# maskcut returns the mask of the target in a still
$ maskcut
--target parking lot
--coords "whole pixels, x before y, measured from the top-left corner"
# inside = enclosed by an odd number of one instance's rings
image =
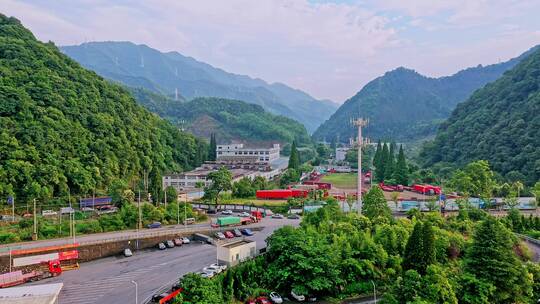
[[[164,286],[170,286],[186,273],[200,271],[204,267],[216,262],[216,246],[192,242],[194,243],[163,250],[151,249],[135,252],[132,257],[114,256],[81,264],[81,269],[64,272],[61,276],[33,283],[40,284],[63,282],[64,286],[60,294],[59,304],[85,304],[98,303],[102,304],[125,303],[133,303],[135,299],[135,285],[132,281],[137,284],[139,304],[151,298],[154,293]],[[261,221],[265,227],[247,239],[256,240],[258,249],[265,247],[265,239],[276,229],[285,225],[299,226],[300,220],[266,218]]]

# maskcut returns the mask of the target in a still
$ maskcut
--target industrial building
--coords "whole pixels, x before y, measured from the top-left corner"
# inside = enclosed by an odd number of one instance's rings
[[[217,145],[216,149],[217,161],[232,161],[237,162],[260,163],[269,163],[280,158],[280,144],[273,144],[270,148],[253,147],[255,148],[244,146],[244,144],[231,144],[229,145]]]
[[[251,240],[245,239],[241,240],[223,244],[217,246],[217,255],[218,263],[228,265],[229,267],[234,266],[241,262],[256,256],[256,242]]]

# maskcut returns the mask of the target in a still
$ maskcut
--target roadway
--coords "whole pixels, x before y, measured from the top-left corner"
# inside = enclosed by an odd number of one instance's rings
[[[216,247],[211,245],[197,243],[193,243],[164,250],[150,249],[134,252],[133,256],[128,258],[117,256],[101,259],[81,264],[79,270],[66,271],[60,276],[31,284],[41,284],[63,282],[64,286],[59,296],[59,304],[87,304],[98,303],[102,304],[125,303],[135,303],[135,286],[132,281],[138,283],[138,302],[143,303],[153,295],[156,291],[166,285],[171,285],[186,273],[200,271],[203,267],[216,262]],[[300,220],[264,218],[260,223],[264,228],[253,236],[247,238],[257,241],[257,249],[265,247],[265,239],[276,229],[285,225],[299,226]]]

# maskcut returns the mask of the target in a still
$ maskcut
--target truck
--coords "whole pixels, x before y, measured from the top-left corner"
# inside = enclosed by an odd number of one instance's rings
[[[227,226],[240,225],[242,221],[243,220],[239,217],[233,216],[229,216],[227,217],[221,217],[217,219],[217,225],[221,227]]]
[[[430,195],[440,195],[441,193],[441,187],[429,185],[429,184],[424,185],[422,184],[414,184],[412,188],[413,188],[413,191],[418,193]]]
[[[260,211],[251,211],[251,217],[253,217],[255,221],[256,222],[260,221],[263,217],[263,213]]]
[[[20,270],[7,273],[0,275],[0,288],[5,288],[14,286],[22,284],[26,282],[40,280],[46,278],[58,276],[62,273],[62,269],[59,260],[53,260],[47,262],[48,272],[44,271],[33,271],[26,273],[24,273]]]

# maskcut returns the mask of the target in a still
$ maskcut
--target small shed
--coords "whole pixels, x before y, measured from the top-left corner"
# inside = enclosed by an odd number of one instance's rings
[[[251,240],[245,239],[222,244],[217,246],[217,256],[219,264],[225,264],[229,266],[233,266],[236,265],[242,261],[252,258],[256,256],[256,242]]]
[[[53,284],[34,285],[19,287],[13,287],[4,289],[0,289],[0,304],[57,304],[60,291],[63,287],[63,283],[57,283]]]

